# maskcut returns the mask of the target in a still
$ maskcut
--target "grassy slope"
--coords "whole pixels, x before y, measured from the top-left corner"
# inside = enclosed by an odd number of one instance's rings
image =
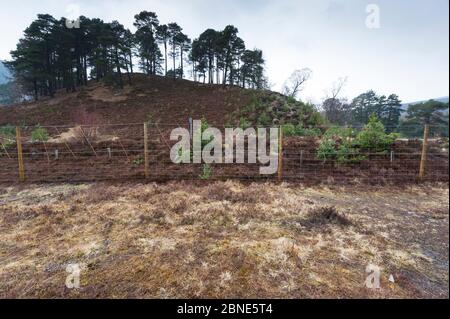
[[[106,123],[140,123],[144,121],[150,116],[159,123],[186,124],[189,116],[200,119],[204,116],[211,123],[222,123],[233,112],[246,105],[250,101],[253,91],[235,87],[215,85],[204,85],[184,80],[175,80],[157,76],[147,77],[136,73],[131,86],[126,86],[122,91],[115,91],[101,83],[91,82],[87,88],[81,88],[78,92],[70,93],[61,90],[54,99],[44,99],[36,103],[30,103],[9,107],[0,107],[0,124],[54,125]]]

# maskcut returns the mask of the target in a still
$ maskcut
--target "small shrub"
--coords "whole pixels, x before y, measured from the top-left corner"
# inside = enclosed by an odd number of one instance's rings
[[[250,121],[248,121],[245,117],[241,117],[239,121],[239,126],[241,129],[246,130],[246,129],[251,127],[251,125]]]
[[[204,164],[202,168],[202,174],[198,177],[203,180],[207,180],[211,178],[212,174],[212,169],[210,165],[208,164]]]
[[[327,122],[326,118],[319,113],[315,105],[309,103],[297,102],[295,105],[295,110],[301,122],[302,123],[306,126],[313,127],[319,127],[324,126],[328,123]]]
[[[200,139],[201,141],[201,148],[203,151],[204,146],[213,141],[214,137],[212,137],[208,140],[203,140],[202,138],[204,131],[208,129],[209,127],[209,125],[206,119],[204,118],[201,119],[200,127],[200,131],[197,130],[193,132],[194,136],[194,139]]]
[[[206,119],[204,118],[202,118],[201,121],[201,136],[203,136],[204,131],[208,129],[209,127],[209,125]],[[214,139],[214,138],[212,135],[209,140],[204,140],[201,138],[201,147],[202,151],[203,149],[207,144],[211,143]]]
[[[297,136],[314,137],[321,136],[322,134],[321,130],[318,128],[304,128],[302,124],[298,124],[296,127],[293,123],[288,123],[282,126],[283,131],[283,135],[287,137],[292,136]]]
[[[201,121],[201,129],[202,135],[204,131],[209,128],[209,125],[206,119],[204,118],[202,118]]]
[[[33,142],[44,142],[48,141],[50,137],[46,129],[39,126],[38,126],[32,131],[31,136],[31,138]]]
[[[5,126],[0,126],[0,142],[5,146],[11,145],[15,143],[15,138],[16,130],[14,126],[10,125],[3,125]]]
[[[310,114],[307,124],[310,126],[316,127],[317,126],[324,126],[328,124],[326,118],[319,113],[319,112],[314,109],[313,109]]]
[[[361,132],[357,136],[355,142],[360,148],[371,150],[378,152],[385,152],[389,150],[394,141],[398,138],[398,134],[394,133],[386,134],[384,125],[379,121],[375,114],[372,114],[369,119],[369,122],[365,126]]]
[[[234,125],[231,119],[229,119],[225,122],[224,127],[227,128],[234,128]]]
[[[352,128],[340,127],[330,127],[324,134],[320,143],[317,154],[317,157],[322,160],[336,160],[338,164],[358,163],[367,158],[363,155],[361,155],[354,138],[355,134]]]
[[[304,128],[302,124],[300,124],[296,126],[296,135],[299,136],[313,137],[317,137],[322,135],[322,131],[318,128]]]
[[[10,125],[3,125],[5,126],[0,126],[0,135],[3,136],[15,136],[16,128],[14,126]]]
[[[143,164],[144,162],[144,158],[141,156],[139,156],[133,160],[133,164],[136,166],[139,166]]]
[[[264,109],[264,105],[260,99],[256,94],[252,95],[252,96],[249,104],[243,107],[242,111],[247,114],[251,114],[257,111],[257,110],[261,110]]]
[[[303,130],[303,132],[302,136],[313,137],[318,137],[322,135],[322,131],[318,128],[310,128],[312,129],[307,128]]]
[[[351,128],[335,126],[329,127],[322,137],[326,138],[336,138],[349,139],[355,137],[355,133],[353,129]]]
[[[340,164],[355,163],[359,163],[365,159],[366,159],[366,156],[360,154],[358,149],[355,148],[350,146],[350,143],[346,142],[343,142],[339,147],[336,153],[337,162]]]
[[[289,104],[293,104],[297,103],[297,101],[294,97],[290,96],[288,97],[287,98],[287,103]]]
[[[297,131],[295,126],[293,124],[289,123],[288,124],[284,124],[282,127],[282,131],[284,136],[287,137],[293,136],[297,135]]]
[[[263,112],[258,118],[258,125],[263,126],[267,126],[271,124],[271,120],[267,113],[265,112]]]
[[[317,158],[324,161],[329,160],[335,159],[337,155],[337,152],[335,148],[335,143],[333,140],[329,139],[323,139],[319,145],[317,152]]]

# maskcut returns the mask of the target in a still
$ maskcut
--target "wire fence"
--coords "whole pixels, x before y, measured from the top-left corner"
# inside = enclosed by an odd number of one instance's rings
[[[359,150],[357,154],[348,153],[349,160],[358,155],[360,160],[340,161],[336,159],[323,160],[318,157],[317,149],[320,139],[316,137],[286,137],[282,139],[279,155],[279,167],[276,173],[269,175],[260,174],[261,164],[233,163],[234,164],[216,163],[209,165],[205,175],[205,164],[188,164],[174,163],[170,157],[170,150],[177,141],[170,140],[170,133],[175,128],[183,128],[190,130],[189,125],[131,123],[131,124],[78,125],[30,127],[18,127],[14,133],[0,135],[0,183],[29,182],[76,182],[113,180],[143,180],[154,181],[177,180],[222,180],[226,179],[296,181],[305,183],[328,182],[361,182],[376,183],[389,181],[394,182],[435,181],[448,182],[448,145],[436,136],[429,136],[428,146],[424,148],[424,139],[411,138],[396,140],[389,151],[379,152]],[[244,153],[246,161],[251,154],[251,150]],[[421,167],[425,170],[421,176]]]

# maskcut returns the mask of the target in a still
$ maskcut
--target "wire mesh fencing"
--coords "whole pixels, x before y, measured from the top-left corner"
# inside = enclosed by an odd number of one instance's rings
[[[245,150],[245,163],[213,163],[208,165],[203,163],[174,163],[170,157],[170,152],[176,141],[170,139],[171,131],[176,128],[190,129],[189,125],[167,124],[150,124],[136,123],[124,124],[54,126],[26,127],[11,128],[9,133],[0,135],[0,183],[29,182],[65,182],[146,180],[150,181],[181,180],[222,180],[226,179],[296,181],[304,183],[333,182],[361,182],[376,183],[390,181],[394,182],[433,181],[448,182],[448,142],[430,134],[427,146],[424,150],[424,140],[419,138],[397,139],[388,151],[378,152],[367,150],[359,150],[357,154],[347,153],[347,159],[323,159],[318,156],[319,137],[284,137],[281,143],[277,173],[263,176],[260,172],[261,163],[246,163],[252,150]],[[421,164],[425,169],[425,176],[419,177]]]

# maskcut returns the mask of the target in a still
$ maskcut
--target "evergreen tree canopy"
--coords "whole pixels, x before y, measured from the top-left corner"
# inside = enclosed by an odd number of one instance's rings
[[[419,137],[423,136],[424,125],[426,124],[430,126],[430,133],[433,135],[437,135],[447,137],[449,136],[449,103],[445,103],[433,100],[429,100],[429,101],[421,103],[410,105],[407,111],[405,120],[401,122],[400,130],[403,135],[410,137]]]
[[[394,94],[389,95],[389,97],[377,95],[373,90],[367,92],[360,95],[354,99],[351,104],[352,124],[359,126],[368,123],[371,115],[375,114],[376,116],[386,128],[387,133],[396,131],[398,128],[402,110],[401,107],[401,102],[398,96]]]
[[[58,20],[47,14],[39,14],[24,32],[24,36],[19,41],[15,50],[11,52],[12,60],[8,64],[12,69],[15,80],[24,91],[24,95],[33,95],[36,100],[41,96],[53,96],[57,90],[75,91],[78,87],[86,85],[90,79],[98,81],[104,78],[120,87],[124,85],[123,74],[127,74],[129,83],[134,69],[133,57],[138,57],[140,69],[147,75],[162,74],[179,78],[185,78],[185,63],[192,64],[192,79],[214,84],[238,84],[244,87],[263,88],[266,82],[264,75],[264,60],[261,50],[245,50],[245,43],[238,35],[238,29],[230,24],[221,31],[208,29],[192,42],[177,23],[161,24],[155,12],[143,11],[135,15],[134,25],[136,29],[134,34],[117,21],[107,22],[97,18],[80,17],[79,27],[67,27],[65,17]],[[168,70],[168,63],[171,58],[172,70]],[[163,48],[164,56],[160,48]]]

